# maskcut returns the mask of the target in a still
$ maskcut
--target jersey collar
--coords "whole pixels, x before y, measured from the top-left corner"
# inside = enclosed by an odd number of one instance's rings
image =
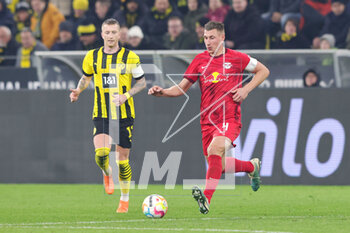
[[[218,58],[222,56],[228,52],[227,48],[226,47],[224,53],[221,54],[217,56],[214,56],[214,57],[210,55],[208,51],[207,50],[205,51],[206,55],[207,55],[214,58]]]
[[[123,47],[119,47],[119,49],[114,53],[108,53],[104,52],[104,46],[102,46],[102,53],[108,55],[113,55],[117,54],[123,49],[125,48]]]

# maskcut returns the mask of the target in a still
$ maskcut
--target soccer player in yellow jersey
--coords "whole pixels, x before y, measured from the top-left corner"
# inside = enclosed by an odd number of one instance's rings
[[[102,170],[104,177],[104,182],[105,190],[108,194],[112,194],[114,190],[114,186],[112,176],[112,170],[109,164],[109,155],[111,148],[111,144],[113,140],[118,141],[116,148],[117,162],[119,169],[119,178],[121,189],[121,196],[117,213],[128,213],[130,181],[132,173],[129,163],[129,158],[133,126],[135,115],[133,96],[146,87],[146,82],[139,58],[135,53],[122,47],[119,47],[120,29],[119,23],[114,19],[106,19],[102,25],[102,30],[101,35],[104,41],[104,46],[89,51],[85,56],[82,67],[83,71],[83,75],[78,84],[77,89],[71,89],[70,98],[72,103],[77,101],[82,91],[87,88],[93,76],[95,92],[94,99],[93,122],[95,127],[93,141],[95,149],[95,159],[97,164]],[[120,123],[117,129],[109,126],[116,122]],[[113,138],[115,131],[119,131],[119,138]],[[132,79],[136,80],[135,83],[131,88]]]

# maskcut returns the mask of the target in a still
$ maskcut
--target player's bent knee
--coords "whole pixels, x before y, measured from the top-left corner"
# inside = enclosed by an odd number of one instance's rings
[[[103,148],[98,148],[95,150],[96,156],[100,157],[103,156],[109,155],[110,151],[110,149],[106,147],[101,147]]]
[[[95,151],[95,160],[97,165],[108,175],[109,159],[109,157],[110,149],[106,147],[101,147],[103,148],[97,148]]]
[[[211,145],[209,146],[207,151],[209,156],[212,155],[216,155],[223,156],[225,152],[225,146],[213,145]]]

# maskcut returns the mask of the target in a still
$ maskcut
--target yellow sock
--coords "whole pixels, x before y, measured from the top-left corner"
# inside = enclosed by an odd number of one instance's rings
[[[94,151],[96,152],[95,157],[96,164],[104,171],[105,175],[109,175],[109,157],[110,149],[106,147],[101,147],[103,148],[98,148]]]
[[[131,168],[129,164],[129,160],[121,160],[123,161],[118,161],[117,163],[119,167],[119,178],[121,190],[121,200],[126,201],[130,200],[129,199],[130,181],[131,181],[132,173]]]

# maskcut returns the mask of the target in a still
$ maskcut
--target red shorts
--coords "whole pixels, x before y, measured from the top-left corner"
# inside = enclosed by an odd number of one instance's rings
[[[209,124],[201,125],[202,135],[202,141],[203,151],[205,156],[208,156],[207,150],[213,138],[217,136],[224,136],[230,139],[233,143],[238,136],[239,136],[241,128],[241,124],[234,121],[228,121],[224,124],[222,123],[215,126],[216,125]]]

